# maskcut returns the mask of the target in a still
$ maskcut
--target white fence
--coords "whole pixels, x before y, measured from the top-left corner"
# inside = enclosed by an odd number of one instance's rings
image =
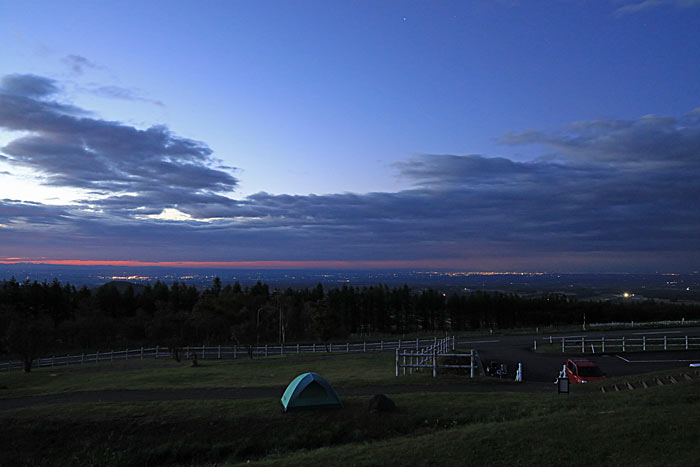
[[[448,353],[450,350],[455,351],[455,337],[447,337],[434,342],[431,346],[418,350],[407,350],[401,351],[397,347],[395,361],[395,374],[397,377],[401,374],[413,374],[414,369],[419,372],[422,368],[427,368],[431,369],[433,377],[436,377],[439,368],[450,368],[469,369],[470,377],[474,378],[475,368],[475,353],[473,350],[469,353]],[[439,364],[437,360],[441,357],[469,358],[469,364],[464,365],[448,364]]]
[[[345,353],[354,353],[394,350],[413,349],[418,350],[422,347],[429,345],[433,346],[444,339],[431,338],[403,339],[373,342],[337,343],[322,343],[252,346],[251,351],[253,357],[264,357],[276,355],[289,355],[310,354],[326,352]],[[152,358],[169,358],[171,354],[170,349],[166,347],[157,346],[150,348],[142,348],[120,350],[100,351],[92,353],[36,358],[32,364],[32,368],[103,362],[119,360],[126,360]],[[216,359],[248,357],[248,348],[241,346],[188,346],[180,349],[180,354],[186,361],[194,357],[200,359]],[[23,361],[10,361],[0,362],[0,371],[5,371],[23,368]]]
[[[586,325],[591,328],[612,327],[654,327],[663,326],[667,327],[676,326],[694,326],[700,324],[700,320],[687,320],[684,318],[680,320],[647,321],[639,322],[632,321],[628,322],[590,323]]]
[[[550,338],[551,345],[560,345],[562,353],[569,352],[592,353],[619,352],[650,351],[683,350],[696,350],[700,349],[700,337],[678,336],[671,337],[665,336],[645,336],[630,338],[625,336],[618,338],[587,338],[583,337],[577,338],[560,338],[560,344]]]

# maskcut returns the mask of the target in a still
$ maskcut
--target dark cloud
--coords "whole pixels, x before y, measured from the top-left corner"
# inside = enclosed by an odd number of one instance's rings
[[[95,64],[86,58],[82,56],[74,54],[71,54],[63,58],[63,62],[67,64],[71,69],[74,73],[82,74],[86,68],[98,68]]]
[[[644,11],[663,6],[670,6],[683,9],[700,6],[700,0],[648,0],[638,1],[631,2],[625,2],[626,4],[616,9],[615,12],[618,15],[622,15],[638,13]]]
[[[554,149],[563,158],[584,161],[640,164],[659,163],[663,165],[675,164],[680,165],[688,164],[696,166],[700,151],[700,113],[694,111],[680,118],[650,115],[633,120],[602,120],[576,123],[561,129],[549,132],[535,131],[507,134],[502,141],[512,145],[523,144],[541,144]]]
[[[117,86],[109,85],[111,86],[100,86],[89,90],[94,94],[103,97],[124,100],[145,102],[160,106],[164,105],[161,101],[147,98],[140,95],[138,91],[133,89],[129,89]]]
[[[48,96],[57,93],[59,89],[54,80],[47,78],[29,74],[25,75],[19,74],[11,74],[3,77],[0,83],[0,91],[9,95],[19,96],[31,98],[38,98]]]
[[[59,90],[54,81],[30,75],[11,75],[4,79],[0,100],[0,127],[30,133],[12,141],[1,149],[6,162],[30,168],[45,176],[45,183],[49,185],[81,188],[105,195],[91,202],[96,205],[110,206],[112,199],[124,208],[119,213],[125,214],[138,208],[161,209],[175,207],[186,212],[188,208],[187,203],[193,198],[229,205],[232,201],[224,195],[237,187],[237,179],[228,172],[212,167],[219,163],[205,143],[179,137],[163,126],[156,126],[143,130],[117,122],[91,118],[82,109],[45,99]],[[123,205],[128,200],[135,202],[130,206]]]
[[[46,184],[92,189],[96,198],[77,201],[75,205],[55,207],[6,200],[0,203],[0,222],[3,226],[3,248],[14,256],[49,255],[75,259],[110,259],[156,261],[234,261],[275,260],[418,261],[455,262],[472,269],[525,267],[565,271],[691,269],[700,259],[700,212],[695,205],[700,196],[700,110],[681,117],[646,116],[635,120],[602,120],[577,123],[561,129],[508,134],[505,139],[509,144],[538,144],[556,152],[555,157],[526,162],[480,155],[424,155],[395,165],[401,176],[413,182],[413,188],[394,193],[307,195],[274,195],[262,192],[237,200],[228,195],[237,181],[213,159],[211,150],[203,143],[177,137],[162,126],[141,130],[116,122],[100,120],[65,111],[53,101],[4,92],[0,97],[0,123],[21,128],[31,133],[11,142],[2,150],[12,163],[32,168],[46,175]],[[178,222],[148,218],[170,207],[190,215],[193,219]],[[23,120],[3,103],[25,111]]]

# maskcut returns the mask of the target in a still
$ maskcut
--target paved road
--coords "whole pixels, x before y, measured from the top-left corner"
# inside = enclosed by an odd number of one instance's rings
[[[522,363],[525,381],[553,382],[565,361],[573,356],[581,356],[581,352],[553,353],[532,352],[533,343],[536,339],[539,347],[550,342],[548,335],[494,336],[477,339],[461,339],[457,341],[457,347],[478,349],[482,362],[493,360],[505,362],[508,367],[508,378],[514,378],[517,363]],[[640,374],[668,369],[687,367],[692,362],[700,362],[700,349],[690,351],[635,352],[600,354],[585,353],[586,358],[596,363],[610,377]],[[606,331],[579,333],[567,333],[551,334],[553,342],[560,341],[562,337],[579,340],[584,335],[586,339],[601,338],[639,338],[643,335],[650,337],[685,337],[700,337],[700,327],[684,327],[680,328]]]

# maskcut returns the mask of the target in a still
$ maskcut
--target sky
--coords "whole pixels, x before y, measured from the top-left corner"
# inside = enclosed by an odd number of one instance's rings
[[[63,264],[176,265],[231,267],[400,268],[475,271],[603,272],[686,272],[700,268],[700,0],[268,1],[141,1],[101,2],[0,0],[0,245],[0,262],[42,262]]]

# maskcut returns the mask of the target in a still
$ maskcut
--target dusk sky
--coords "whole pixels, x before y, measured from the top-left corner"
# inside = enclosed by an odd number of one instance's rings
[[[481,271],[603,272],[686,272],[700,269],[700,0],[248,1],[93,2],[0,0],[0,262],[53,262],[63,264],[177,264],[242,267],[405,268]]]

